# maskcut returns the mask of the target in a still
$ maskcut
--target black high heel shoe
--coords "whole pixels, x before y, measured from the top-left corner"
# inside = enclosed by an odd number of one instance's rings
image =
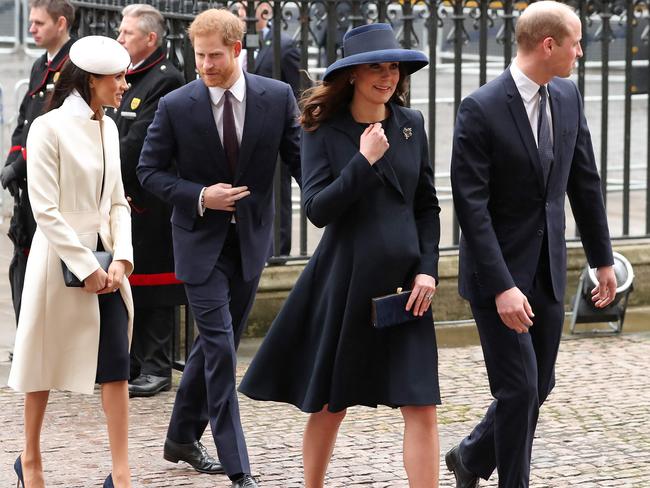
[[[14,469],[18,479],[17,483],[16,488],[25,488],[23,473],[22,468],[22,464],[20,455],[19,455],[16,460],[14,464]]]
[[[114,488],[114,486],[112,478],[112,473],[108,475],[104,482],[103,487],[104,488]]]

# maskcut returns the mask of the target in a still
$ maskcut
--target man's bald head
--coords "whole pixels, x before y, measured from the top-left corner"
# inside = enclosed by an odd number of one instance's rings
[[[543,0],[529,5],[517,20],[515,34],[518,49],[524,53],[533,51],[545,38],[552,37],[557,43],[561,45],[563,41],[570,33],[570,27],[572,19],[577,19],[576,15],[572,9],[566,5],[552,0]]]

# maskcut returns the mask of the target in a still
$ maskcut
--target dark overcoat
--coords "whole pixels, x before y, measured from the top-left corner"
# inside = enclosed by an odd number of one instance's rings
[[[366,126],[354,121],[347,110],[311,132],[303,132],[302,163],[305,210],[312,223],[326,229],[317,248],[269,331],[240,386],[240,391],[253,398],[291,403],[306,412],[317,412],[327,403],[330,411],[338,411],[352,405],[425,405],[439,403],[435,333],[431,320],[422,319],[407,325],[383,330],[373,329],[370,319],[371,298],[394,293],[397,287],[409,289],[416,274],[423,273],[437,277],[440,208],[435,192],[423,117],[416,111],[391,104],[391,115],[385,123],[390,149],[373,167],[359,152],[359,138]]]
[[[172,306],[186,303],[184,287],[174,274],[174,262],[170,220],[171,216],[171,205],[143,189],[136,176],[136,169],[148,128],[153,120],[160,98],[184,84],[183,76],[166,57],[164,50],[160,48],[153,52],[138,68],[126,72],[126,79],[130,86],[124,96],[118,111],[108,111],[116,123],[120,136],[120,151],[124,186],[132,211],[132,235],[136,270],[129,278],[136,307]]]
[[[34,62],[30,73],[28,90],[23,99],[20,106],[16,127],[11,137],[11,147],[4,165],[12,165],[16,175],[20,193],[10,225],[9,233],[16,247],[24,248],[26,254],[30,246],[36,226],[33,216],[27,190],[27,176],[26,143],[29,130],[34,119],[42,114],[61,70],[68,59],[68,52],[75,39],[70,39],[61,48],[54,58],[49,63],[46,52]]]

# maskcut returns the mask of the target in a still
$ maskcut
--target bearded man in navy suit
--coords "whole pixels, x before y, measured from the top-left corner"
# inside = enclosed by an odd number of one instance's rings
[[[251,474],[246,445],[240,419],[235,383],[236,350],[250,310],[264,264],[270,254],[274,213],[273,198],[273,178],[278,153],[300,183],[300,172],[298,109],[291,87],[283,82],[243,73],[237,59],[242,47],[243,27],[241,21],[227,10],[210,9],[198,15],[188,29],[200,78],[162,98],[143,147],[137,172],[143,187],[173,205],[172,226],[176,277],[185,283],[187,295],[199,332],[188,358],[177,394],[165,444],[164,457],[171,462],[186,461],[199,471],[210,473],[225,471],[235,488],[253,488],[258,486]],[[222,467],[209,456],[199,441],[209,420]]]
[[[459,283],[460,294],[470,302],[481,340],[493,400],[485,416],[472,432],[446,455],[447,466],[455,475],[457,488],[476,488],[479,477],[487,480],[496,467],[501,488],[528,488],[532,444],[540,407],[554,386],[554,370],[563,324],[566,281],[565,195],[569,197],[589,264],[597,270],[598,284],[591,293],[596,307],[606,307],[617,294],[612,252],[599,177],[579,92],[573,82],[566,80],[581,54],[581,21],[569,7],[552,1],[533,2],[518,19],[516,27],[517,56],[505,72],[461,102],[455,128],[451,170],[454,203],[461,229]]]

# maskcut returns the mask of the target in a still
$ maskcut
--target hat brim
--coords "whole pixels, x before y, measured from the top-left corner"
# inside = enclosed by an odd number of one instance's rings
[[[340,59],[331,64],[326,70],[323,76],[323,81],[328,81],[333,74],[343,69],[363,64],[394,62],[399,62],[405,69],[409,75],[415,72],[429,64],[427,56],[420,51],[403,49],[388,49],[386,50],[372,51],[356,54],[346,57]]]

